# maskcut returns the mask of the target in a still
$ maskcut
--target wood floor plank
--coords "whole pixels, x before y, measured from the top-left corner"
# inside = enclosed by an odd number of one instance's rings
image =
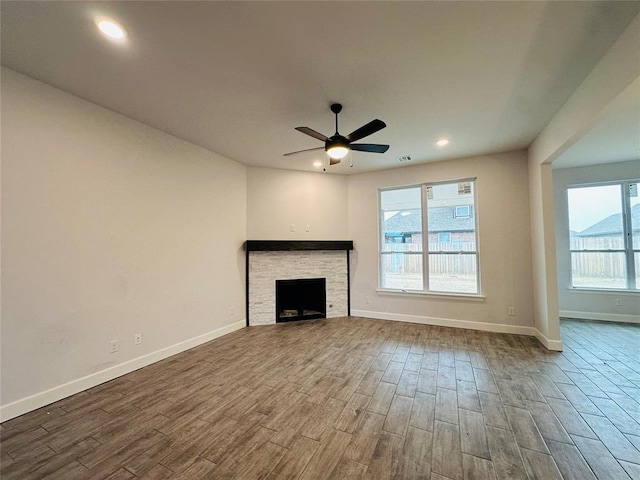
[[[479,458],[468,454],[463,454],[463,475],[465,480],[496,480],[493,464],[492,462],[483,458]]]
[[[565,480],[596,480],[596,478],[577,448],[573,445],[565,443],[547,440],[547,445],[557,465]]]
[[[309,462],[320,446],[319,442],[302,436],[299,436],[275,467],[266,478],[269,480],[293,480],[298,478],[304,470]]]
[[[624,480],[629,478],[624,470],[607,449],[600,441],[588,438],[584,438],[576,435],[572,435],[575,444],[586,461],[599,480]]]
[[[410,426],[433,432],[434,427],[436,399],[435,395],[420,392],[416,392],[412,408],[409,424]]]
[[[397,385],[390,383],[380,382],[367,408],[370,411],[384,415],[386,415],[393,399]]]
[[[383,371],[373,370],[369,370],[364,376],[360,382],[357,389],[356,388],[356,393],[362,394],[364,395],[373,396],[384,373]]]
[[[462,457],[459,426],[441,421],[436,420],[433,436],[432,467],[432,471],[455,480],[460,480],[463,478]]]
[[[572,441],[568,434],[558,419],[549,405],[545,403],[530,401],[532,402],[527,402],[527,409],[531,414],[538,429],[545,440],[553,440],[571,444]]]
[[[363,414],[362,420],[356,429],[353,433],[351,441],[345,451],[344,456],[347,458],[363,464],[368,465],[373,454],[386,417],[382,415],[368,411]]]
[[[479,397],[484,418],[485,424],[495,427],[505,429],[511,429],[504,410],[504,407],[499,396],[494,394],[483,392],[479,392]]]
[[[582,417],[568,400],[564,400],[549,398],[546,400],[565,429],[570,434],[574,434],[583,437],[597,439],[597,437]]]
[[[382,378],[382,381],[387,383],[398,384],[404,367],[404,363],[399,362],[395,361],[391,361],[387,367]]]
[[[497,480],[527,480],[527,476],[520,452],[515,441],[514,434],[510,431],[488,426],[486,426],[487,439],[494,468],[495,474]]]
[[[432,451],[432,446],[433,440],[432,433],[417,428],[409,427],[404,444],[402,458],[399,464],[398,469],[397,478],[409,480],[427,478],[431,471]]]
[[[616,459],[628,461],[634,463],[640,464],[640,453],[629,441],[607,418],[595,415],[583,414],[583,417],[602,442],[613,455]]]
[[[631,478],[633,480],[640,480],[640,465],[633,463],[622,461],[619,462],[624,469]]]
[[[330,478],[331,474],[343,455],[345,449],[351,441],[352,435],[339,430],[333,429],[316,452],[308,464],[299,480],[316,480]]]
[[[437,371],[433,370],[427,369],[423,367],[419,373],[418,381],[416,389],[421,392],[435,395],[437,386]]]
[[[629,415],[613,400],[609,399],[590,397],[591,400],[606,417],[623,433],[634,435],[640,435],[640,424]]]
[[[336,420],[333,426],[337,429],[349,433],[353,433],[361,420],[364,413],[371,400],[371,397],[359,394],[353,394]]]
[[[480,413],[460,408],[459,411],[460,426],[461,446],[462,452],[478,457],[490,460],[491,458],[487,441],[483,415]]]
[[[478,412],[482,412],[481,406],[475,384],[474,382],[470,382],[459,380],[457,383],[457,391],[458,407],[464,409]]]
[[[403,436],[405,435],[408,426],[413,404],[413,399],[395,394],[385,420],[383,427],[383,430]]]
[[[554,461],[550,455],[522,448],[521,451],[526,469],[529,477],[532,480],[564,480]]]
[[[334,469],[329,479],[333,480],[351,479],[355,480],[364,479],[366,475],[367,466],[349,459],[342,457]]]
[[[490,370],[478,368],[474,368],[473,371],[474,376],[476,385],[478,390],[481,391],[494,394],[498,394],[499,393],[492,374],[491,374]]]
[[[372,480],[396,479],[402,457],[405,438],[385,431],[381,431],[371,460],[369,464],[365,478]]]
[[[451,389],[456,390],[456,377],[455,368],[452,366],[439,365],[438,369],[437,378],[437,387],[441,388]]]
[[[396,394],[399,395],[412,398],[415,396],[418,380],[418,373],[414,371],[409,371],[405,369],[402,373],[396,389]]]
[[[436,405],[435,416],[436,420],[457,424],[458,422],[458,404],[456,391],[442,388],[438,388],[436,394]]]

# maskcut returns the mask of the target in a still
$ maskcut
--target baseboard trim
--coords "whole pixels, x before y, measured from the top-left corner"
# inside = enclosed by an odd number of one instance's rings
[[[360,310],[352,310],[350,315],[370,318],[405,322],[439,326],[477,330],[490,332],[516,334],[531,336],[536,337],[547,349],[555,351],[562,351],[562,342],[559,340],[550,340],[534,327],[480,322],[475,321],[423,316]]]
[[[534,328],[534,335],[538,340],[541,343],[549,350],[554,351],[561,352],[563,349],[563,345],[561,340],[552,340],[547,337],[541,332],[537,329]]]
[[[0,423],[45,406],[62,399],[114,379],[174,355],[190,349],[245,327],[247,321],[242,320],[181,342],[122,363],[67,383],[7,404],[0,407]]]
[[[398,321],[448,327],[461,328],[501,333],[508,333],[535,336],[533,327],[491,323],[436,317],[422,316],[373,311],[357,310],[352,310],[351,315],[378,319]]]
[[[640,315],[617,314],[574,311],[561,310],[559,313],[561,317],[570,318],[589,320],[593,320],[613,322],[627,323],[640,324]]]

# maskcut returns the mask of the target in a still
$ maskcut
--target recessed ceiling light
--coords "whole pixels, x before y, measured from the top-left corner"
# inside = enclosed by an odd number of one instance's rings
[[[444,147],[444,146],[448,145],[449,141],[449,140],[445,138],[440,138],[436,143],[436,145],[440,147]]]
[[[124,39],[126,36],[126,32],[121,26],[114,22],[105,20],[97,22],[98,27],[103,34],[113,39],[120,40]]]
[[[322,167],[322,162],[320,161],[315,161],[313,164],[314,167],[318,168]]]

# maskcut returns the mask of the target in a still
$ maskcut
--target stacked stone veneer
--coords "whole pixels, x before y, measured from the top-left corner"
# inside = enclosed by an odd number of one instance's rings
[[[283,280],[313,278],[326,278],[326,318],[348,316],[348,289],[347,254],[345,250],[327,250],[301,251],[249,251],[249,325],[263,325],[276,323],[276,280]]]

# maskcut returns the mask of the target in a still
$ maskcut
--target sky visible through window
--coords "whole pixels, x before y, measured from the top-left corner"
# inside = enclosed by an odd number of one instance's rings
[[[622,209],[622,198],[619,184],[602,186],[578,188],[572,188],[568,190],[569,212],[569,229],[575,232],[580,232],[591,226],[599,221],[612,215],[621,213]]]

